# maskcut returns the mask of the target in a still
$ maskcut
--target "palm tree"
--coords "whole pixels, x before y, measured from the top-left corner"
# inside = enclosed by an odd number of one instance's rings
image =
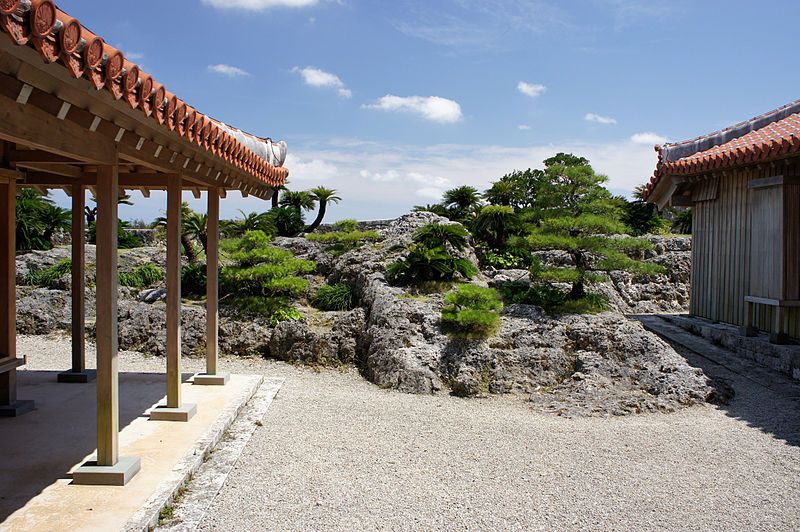
[[[274,209],[279,207],[279,199],[281,191],[287,191],[288,189],[286,185],[288,185],[290,181],[286,181],[284,184],[274,189],[274,192],[271,199],[271,208]]]
[[[310,192],[304,191],[290,191],[286,190],[279,202],[280,206],[287,207],[291,207],[295,209],[299,212],[302,210],[309,210],[313,209],[316,201],[314,197]]]
[[[233,238],[237,238],[242,236],[249,231],[262,230],[267,232],[266,224],[268,223],[266,213],[259,213],[253,212],[246,214],[240,209],[241,219],[224,221],[222,224],[226,235]]]
[[[190,238],[197,238],[200,242],[204,252],[207,256],[208,248],[208,214],[200,214],[193,211],[182,220],[183,229],[183,233]]]
[[[454,210],[459,216],[463,216],[480,204],[480,194],[476,188],[469,186],[460,186],[446,191],[443,196],[443,205]]]
[[[313,232],[321,224],[326,212],[327,206],[329,202],[338,204],[341,199],[337,194],[336,190],[320,186],[313,188],[309,191],[316,202],[318,202],[319,208],[316,218],[310,225],[305,228],[305,232]]]
[[[499,206],[491,205],[483,208],[478,215],[472,227],[475,236],[489,244],[494,249],[501,249],[505,247],[508,237],[520,231],[521,226],[521,222],[518,214],[509,206]]]
[[[52,204],[46,204],[42,209],[40,213],[40,219],[43,225],[43,229],[42,236],[46,241],[50,242],[54,233],[61,230],[68,231],[71,227],[71,211]]]
[[[91,201],[96,205],[93,207],[86,206],[84,210],[85,211],[86,221],[87,226],[93,225],[96,221],[97,211],[97,200],[94,194],[91,195]],[[134,205],[130,200],[130,195],[124,194],[118,197],[118,205]]]
[[[504,206],[511,206],[519,194],[518,186],[511,181],[503,179],[493,183],[494,184],[482,195],[490,204]]]
[[[197,262],[198,258],[190,237],[185,228],[186,220],[195,214],[187,202],[182,202],[181,209],[181,219],[182,223],[181,228],[181,243],[185,254],[188,260],[191,264],[195,264]],[[153,227],[167,227],[167,218],[164,216],[159,216],[153,223]]]

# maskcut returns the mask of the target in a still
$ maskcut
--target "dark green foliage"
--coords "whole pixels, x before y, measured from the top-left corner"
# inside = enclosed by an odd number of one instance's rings
[[[301,210],[295,208],[290,206],[285,206],[272,209],[264,214],[264,232],[268,234],[274,234],[278,236],[293,237],[303,232],[305,228],[305,222]]]
[[[457,250],[463,250],[467,245],[467,239],[469,234],[461,225],[455,224],[446,224],[430,223],[423,226],[416,231],[413,237],[414,242],[429,248],[443,248],[448,245]]]
[[[409,252],[406,258],[392,263],[386,270],[386,278],[391,284],[400,285],[406,285],[426,281],[448,281],[460,276],[469,280],[478,272],[466,259],[455,257],[441,247],[431,249],[418,243],[409,246]]]
[[[640,236],[646,234],[662,234],[669,230],[670,223],[659,214],[655,205],[646,203],[642,201],[633,201],[625,204],[622,220],[631,229],[634,236]]]
[[[444,192],[442,205],[449,210],[449,218],[455,220],[461,221],[467,218],[480,204],[481,196],[476,188],[469,186],[460,186]]]
[[[16,205],[16,249],[21,251],[38,250],[46,250],[52,248],[51,238],[55,232],[69,230],[71,226],[71,211],[55,206],[51,200],[32,189],[22,189],[17,196]]]
[[[503,307],[502,302],[497,292],[493,289],[467,284],[458,287],[454,292],[448,293],[445,297],[445,305],[442,310],[441,322],[443,330],[448,333],[459,337],[476,338],[485,338],[495,333],[499,327],[500,321],[500,311]]]
[[[507,303],[533,305],[541,307],[547,312],[559,314],[592,314],[602,312],[608,309],[608,300],[604,295],[597,293],[588,293],[582,298],[574,300],[569,297],[569,293],[561,290],[554,286],[544,283],[531,285],[522,281],[504,283],[497,288]]]
[[[443,205],[439,204],[429,204],[427,205],[418,205],[413,207],[413,212],[431,212],[440,216],[450,218],[451,214],[447,207]]]
[[[313,303],[316,308],[326,311],[338,311],[351,310],[354,305],[354,299],[352,289],[349,285],[342,283],[338,283],[333,285],[328,284],[321,286],[313,300]]]
[[[541,170],[528,169],[524,171],[514,171],[504,176],[494,183],[484,194],[484,198],[492,205],[508,206],[512,207],[517,211],[534,207],[544,174]]]
[[[207,268],[205,263],[189,263],[181,269],[181,290],[183,295],[190,296],[202,296],[206,294],[207,284]]]
[[[673,220],[671,229],[673,233],[682,234],[692,234],[693,218],[693,211],[690,207],[677,213]]]
[[[138,267],[130,272],[119,272],[118,277],[118,281],[121,286],[140,288],[151,286],[164,278],[164,273],[159,267],[152,263],[148,263]]]
[[[484,242],[491,248],[496,249],[501,249],[505,247],[509,237],[518,234],[522,229],[522,222],[519,216],[511,206],[501,206],[491,205],[482,208],[472,225],[473,234],[477,240]]]
[[[232,238],[238,238],[250,231],[261,231],[269,235],[274,235],[276,232],[274,225],[267,220],[267,213],[258,213],[252,212],[247,214],[240,210],[241,218],[233,220],[222,220],[220,223],[221,232],[227,237]]]
[[[525,269],[529,268],[532,262],[532,254],[528,249],[518,246],[507,246],[501,251],[495,251],[478,248],[479,255],[481,264],[486,267],[491,267],[497,269]]]
[[[118,224],[117,229],[118,237],[117,241],[118,249],[132,249],[142,246],[142,241],[136,236],[126,231],[127,222],[118,219]],[[96,223],[93,222],[87,227],[88,231],[88,242],[91,244],[96,244]]]
[[[341,197],[337,196],[337,191],[334,189],[330,189],[322,186],[318,186],[308,191],[314,201],[316,201],[318,205],[318,212],[316,218],[309,226],[305,227],[304,231],[310,233],[317,229],[322,222],[326,213],[328,204],[332,203],[336,204],[341,201]]]
[[[50,267],[39,270],[31,268],[24,278],[24,284],[30,286],[51,287],[55,287],[57,281],[71,272],[71,259],[65,259]]]

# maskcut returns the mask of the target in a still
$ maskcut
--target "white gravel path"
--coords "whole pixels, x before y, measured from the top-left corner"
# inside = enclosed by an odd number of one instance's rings
[[[475,529],[520,530],[584,529],[609,530],[800,530],[800,385],[777,377],[772,390],[711,363],[689,359],[729,381],[738,394],[730,406],[698,406],[673,414],[657,414],[607,419],[567,419],[534,413],[520,398],[459,399],[447,396],[414,396],[376,388],[352,371],[314,371],[262,360],[225,359],[221,366],[236,372],[261,372],[287,380],[207,514],[203,530],[430,530]],[[69,359],[68,340],[22,336],[18,352],[28,354],[30,369],[63,369]],[[165,361],[124,352],[119,363],[122,371],[161,371]],[[186,360],[186,371],[202,368],[201,360]]]

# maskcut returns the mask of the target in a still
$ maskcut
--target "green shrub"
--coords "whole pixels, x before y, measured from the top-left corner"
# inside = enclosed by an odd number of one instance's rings
[[[352,309],[354,305],[352,289],[349,285],[342,283],[331,285],[326,284],[320,287],[313,301],[314,306],[320,310],[329,311],[342,311]]]
[[[255,296],[238,296],[232,300],[232,305],[244,313],[253,314],[268,319],[273,326],[284,321],[296,321],[302,319],[303,317],[299,310],[289,305],[288,301],[284,298],[278,298]]]
[[[183,295],[196,296],[202,296],[206,294],[207,288],[207,269],[205,263],[195,263],[184,266],[181,271],[181,290]]]
[[[130,272],[118,272],[118,281],[121,286],[140,288],[151,286],[164,278],[164,273],[159,267],[151,263],[149,263],[138,267]]]
[[[363,231],[353,230],[345,232],[310,233],[305,236],[308,240],[324,244],[329,252],[335,255],[339,255],[352,250],[359,248],[368,242],[380,241],[381,237],[376,231]]]
[[[335,222],[334,226],[338,232],[352,232],[358,230],[358,221],[354,219],[346,219]]]
[[[445,248],[447,244],[457,250],[461,250],[466,247],[469,234],[460,224],[446,224],[430,223],[423,226],[416,231],[413,237],[413,241],[430,249],[441,248]]]
[[[478,271],[467,259],[455,257],[441,247],[431,249],[422,244],[411,244],[408,256],[389,265],[386,270],[386,278],[391,284],[404,285],[428,281],[449,281],[455,279],[459,275],[470,280]]]
[[[442,328],[449,334],[460,337],[473,338],[485,338],[492,335],[498,330],[500,323],[500,311],[503,305],[498,293],[493,289],[468,284],[459,286],[456,291],[445,295],[445,306],[442,310]]]
[[[117,228],[118,237],[117,241],[118,249],[131,249],[143,246],[141,239],[125,230],[128,225],[126,221],[119,220]],[[88,230],[88,242],[91,244],[96,244],[96,223],[90,223],[87,228]]]
[[[602,294],[596,293],[588,293],[580,299],[570,299],[569,294],[549,284],[537,284],[531,285],[525,282],[518,281],[505,283],[499,286],[498,290],[506,302],[510,304],[519,304],[539,306],[548,312],[558,314],[592,314],[602,312],[608,309],[608,298]]]
[[[57,281],[67,274],[71,272],[71,268],[72,264],[70,259],[65,259],[52,266],[40,270],[33,268],[29,270],[24,279],[24,284],[29,286],[54,287]]]

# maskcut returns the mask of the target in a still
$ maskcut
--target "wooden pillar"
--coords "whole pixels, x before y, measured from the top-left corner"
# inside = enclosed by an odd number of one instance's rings
[[[218,254],[219,246],[219,200],[220,192],[217,187],[210,187],[208,191],[207,226],[207,294],[206,309],[207,313],[206,358],[206,373],[195,375],[194,384],[203,385],[225,385],[229,377],[229,373],[218,372],[218,280],[219,258]]]
[[[97,462],[87,462],[73,472],[73,483],[80,484],[125,485],[140,469],[140,459],[136,457],[120,457],[118,437],[119,429],[118,351],[117,275],[118,213],[118,167],[114,165],[99,166],[96,192],[97,206],[96,237],[96,325],[97,371],[96,396],[97,402]]]
[[[167,333],[166,337],[167,345],[167,408],[178,408],[181,404],[181,340],[180,317],[181,295],[181,208],[182,201],[180,176],[170,175],[168,179],[167,197],[167,252],[166,275],[167,297],[166,321]]]
[[[207,257],[207,356],[206,373],[210,375],[216,374],[218,358],[218,258],[219,236],[219,195],[216,187],[211,187],[208,192]]]
[[[17,397],[17,367],[23,364],[23,360],[17,358],[16,341],[16,243],[15,239],[16,225],[16,181],[11,178],[6,178],[0,184],[0,417],[14,417],[28,412],[34,408],[34,401],[20,401]]]
[[[167,176],[167,242],[166,285],[167,289],[166,312],[167,398],[167,404],[153,409],[149,419],[168,421],[188,421],[196,411],[196,404],[182,404],[181,397],[181,329],[180,325],[181,315],[181,241],[182,225],[181,221],[182,191],[181,175],[171,174]]]
[[[71,239],[72,261],[71,277],[72,299],[72,360],[71,369],[58,375],[58,382],[77,383],[87,383],[95,377],[95,372],[86,370],[85,349],[85,220],[84,216],[85,200],[85,186],[81,184],[71,186],[72,204],[72,220]]]
[[[96,257],[96,323],[97,363],[97,436],[98,466],[114,466],[118,460],[119,409],[118,404],[118,341],[117,278],[118,166],[99,166],[97,185]]]

